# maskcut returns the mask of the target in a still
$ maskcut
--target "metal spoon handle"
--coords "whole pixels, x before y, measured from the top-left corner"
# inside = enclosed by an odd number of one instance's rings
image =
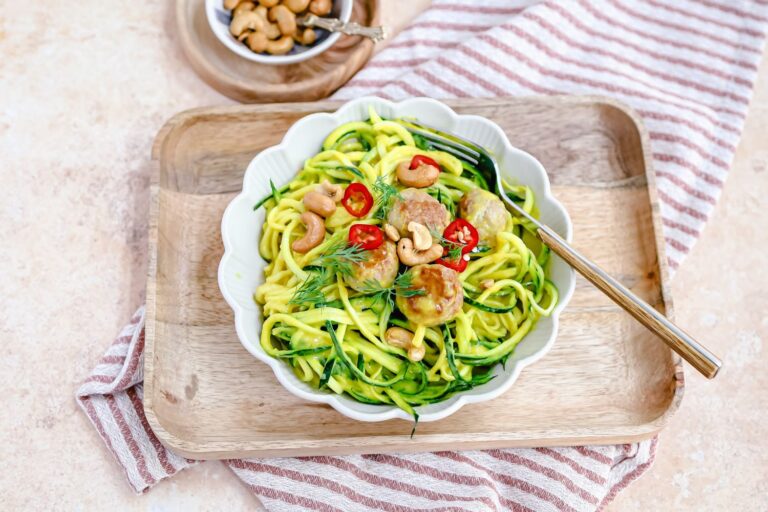
[[[369,27],[363,26],[356,22],[351,22],[347,23],[335,18],[327,18],[319,17],[313,14],[307,14],[297,20],[300,25],[308,27],[318,27],[333,32],[340,32],[349,35],[357,35],[369,38],[376,42],[383,41],[387,36],[386,30],[384,26]]]

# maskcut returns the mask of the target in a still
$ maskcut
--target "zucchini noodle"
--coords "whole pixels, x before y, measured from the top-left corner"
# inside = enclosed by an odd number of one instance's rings
[[[260,341],[265,352],[290,364],[298,378],[312,386],[348,396],[365,404],[382,404],[398,406],[418,419],[417,406],[440,402],[457,393],[488,382],[497,363],[504,364],[540,317],[550,315],[559,299],[557,289],[545,274],[550,251],[537,240],[532,227],[523,220],[507,214],[505,229],[495,233],[495,244],[479,246],[470,253],[468,265],[458,276],[464,293],[464,304],[455,319],[433,328],[415,324],[399,311],[392,298],[400,292],[393,286],[389,295],[356,291],[347,284],[343,271],[326,268],[328,255],[346,244],[351,224],[384,225],[382,210],[388,206],[376,195],[382,183],[403,190],[394,175],[398,164],[423,154],[441,165],[439,180],[426,191],[444,205],[454,220],[459,201],[468,190],[490,188],[476,168],[448,153],[433,149],[425,139],[412,135],[399,120],[385,120],[371,110],[369,121],[343,124],[327,136],[319,153],[308,159],[293,181],[255,205],[266,209],[266,216],[258,252],[267,262],[264,283],[254,292],[254,300],[263,308],[264,321]],[[354,182],[362,183],[373,193],[376,203],[363,218],[354,217],[342,206],[325,220],[325,238],[321,244],[302,255],[291,250],[291,243],[304,236],[305,228],[300,218],[305,209],[301,199],[324,180],[345,187]],[[423,359],[411,361],[406,350],[385,341],[386,329],[399,326],[415,334],[411,346],[425,349]],[[537,215],[533,193],[528,187],[504,184],[508,195],[528,212]],[[308,282],[314,285],[312,297],[296,300],[297,295],[310,288]],[[400,275],[408,269],[400,264]]]

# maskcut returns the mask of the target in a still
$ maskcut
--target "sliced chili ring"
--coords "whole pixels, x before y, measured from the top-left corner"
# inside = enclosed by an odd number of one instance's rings
[[[369,190],[361,183],[355,182],[347,186],[341,202],[344,207],[352,216],[360,218],[364,216],[370,211],[374,204],[374,200]]]
[[[461,250],[462,254],[466,254],[472,251],[478,245],[479,239],[479,235],[477,229],[470,223],[466,220],[461,218],[457,218],[446,227],[443,233],[443,238],[452,244],[457,246],[461,246]]]
[[[350,228],[348,238],[350,245],[355,245],[360,247],[365,250],[372,250],[377,248],[383,244],[384,240],[384,235],[381,229],[377,226],[366,224],[353,224]]]
[[[422,155],[417,155],[412,158],[409,168],[412,170],[415,169],[421,165],[428,165],[440,169],[440,165],[434,160],[426,156]]]
[[[456,259],[450,259],[446,257],[441,258],[435,261],[435,263],[442,265],[450,269],[454,270],[458,272],[463,272],[466,268],[468,264],[469,257],[463,254]]]

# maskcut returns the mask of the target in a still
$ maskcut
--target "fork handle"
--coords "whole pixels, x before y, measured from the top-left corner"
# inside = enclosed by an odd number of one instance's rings
[[[643,325],[660,337],[667,345],[706,377],[711,379],[716,376],[722,364],[720,359],[709,351],[663,315],[573,248],[559,236],[545,226],[540,226],[537,230],[539,237],[548,247]]]

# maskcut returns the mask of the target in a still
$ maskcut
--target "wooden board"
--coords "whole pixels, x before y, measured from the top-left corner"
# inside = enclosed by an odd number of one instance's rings
[[[144,396],[148,421],[164,444],[191,458],[211,458],[409,451],[627,442],[649,437],[661,429],[680,404],[684,379],[678,356],[580,277],[575,295],[561,317],[560,334],[550,354],[526,369],[508,393],[487,403],[470,405],[444,420],[419,425],[416,437],[409,439],[411,424],[400,419],[375,424],[352,421],[325,405],[303,401],[284,390],[267,367],[248,354],[236,338],[231,311],[222,298],[217,285],[217,266],[223,250],[220,238],[220,221],[224,208],[241,187],[243,170],[258,151],[277,143],[291,124],[309,112],[335,110],[337,103],[317,103],[199,109],[181,113],[169,121],[158,136],[152,153],[158,167],[152,186]],[[648,167],[647,135],[631,112],[605,99],[552,98],[468,100],[448,103],[460,113],[481,115],[498,122],[514,144],[538,157],[549,171],[555,195],[567,208],[574,223],[574,245],[659,309],[671,314],[653,174]]]
[[[317,100],[327,97],[351,78],[370,58],[374,45],[369,39],[344,35],[329,49],[314,58],[297,64],[281,66],[261,64],[244,59],[230,50],[216,38],[208,24],[205,12],[205,0],[176,0],[176,24],[180,45],[191,65],[203,80],[223,94],[235,100],[247,103],[261,103]],[[374,0],[356,0],[350,20],[369,26],[380,24],[378,2]]]

